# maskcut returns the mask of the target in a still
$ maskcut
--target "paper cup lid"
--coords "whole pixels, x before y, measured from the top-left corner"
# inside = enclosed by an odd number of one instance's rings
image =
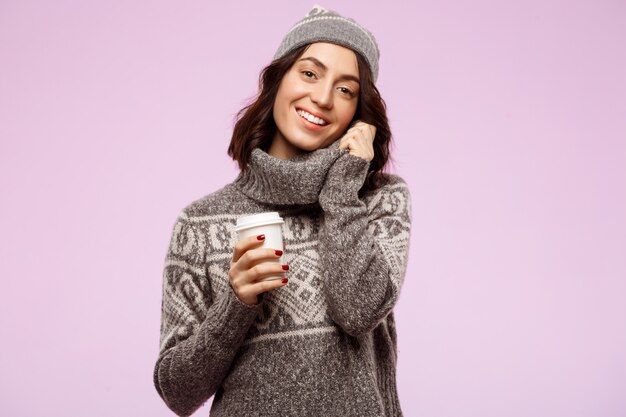
[[[236,223],[235,230],[237,232],[246,229],[254,227],[267,225],[278,224],[283,224],[284,222],[280,216],[278,212],[266,212],[242,217],[238,218]]]

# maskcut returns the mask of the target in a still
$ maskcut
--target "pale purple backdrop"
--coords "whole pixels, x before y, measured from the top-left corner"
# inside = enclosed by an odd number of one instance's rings
[[[406,417],[620,417],[626,414],[626,2],[614,0],[453,1],[329,1],[321,4],[357,19],[375,33],[382,51],[379,87],[388,104],[395,141],[395,171],[409,182],[413,200],[413,230],[409,269],[396,313],[399,335],[399,395]],[[258,72],[271,58],[283,34],[313,5],[313,1],[257,2],[164,1],[2,0],[0,7],[0,337],[0,415],[9,417],[122,416],[172,416],[153,388],[152,373],[158,350],[163,260],[175,218],[185,205],[233,180],[238,171],[226,155],[234,115],[255,92]],[[208,405],[194,415],[208,416]]]

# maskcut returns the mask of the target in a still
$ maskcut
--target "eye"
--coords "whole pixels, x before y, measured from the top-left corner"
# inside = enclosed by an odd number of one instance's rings
[[[354,92],[350,89],[346,87],[340,87],[338,88],[341,93],[346,95],[350,97],[354,96]]]
[[[312,79],[316,77],[316,74],[313,72],[309,70],[305,70],[301,72],[306,78]]]

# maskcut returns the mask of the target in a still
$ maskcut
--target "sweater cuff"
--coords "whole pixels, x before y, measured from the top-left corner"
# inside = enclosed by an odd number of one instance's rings
[[[217,309],[218,313],[218,317],[207,317],[207,320],[211,322],[209,326],[215,326],[216,322],[220,328],[219,333],[223,334],[230,333],[237,339],[247,332],[252,322],[261,309],[260,304],[254,305],[249,305],[240,300],[235,293],[233,289],[229,286],[225,294],[218,303],[221,304]],[[243,332],[235,331],[242,328]],[[232,339],[226,342],[232,342]]]
[[[330,168],[327,176],[325,184],[320,194],[320,204],[322,204],[322,199],[330,199],[334,202],[348,202],[358,200],[358,191],[362,188],[368,173],[370,162],[360,157],[346,153],[337,160]]]

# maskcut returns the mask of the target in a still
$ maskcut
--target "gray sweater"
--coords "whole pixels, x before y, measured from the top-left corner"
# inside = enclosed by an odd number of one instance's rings
[[[369,163],[340,149],[336,142],[329,147],[282,161],[259,149],[253,151],[249,167],[232,183],[186,207],[175,224],[164,269],[160,352],[154,371],[154,381],[157,391],[170,409],[180,416],[189,416],[214,394],[211,416],[342,416],[402,416],[396,386],[396,333],[392,310],[398,299],[406,268],[410,233],[410,197],[406,182],[391,174],[385,184],[359,198],[358,193],[364,182]],[[240,301],[229,286],[228,274],[233,247],[237,240],[234,225],[239,216],[266,211],[278,211],[284,219],[284,263],[290,265],[288,285],[262,295],[258,305],[250,306]]]

